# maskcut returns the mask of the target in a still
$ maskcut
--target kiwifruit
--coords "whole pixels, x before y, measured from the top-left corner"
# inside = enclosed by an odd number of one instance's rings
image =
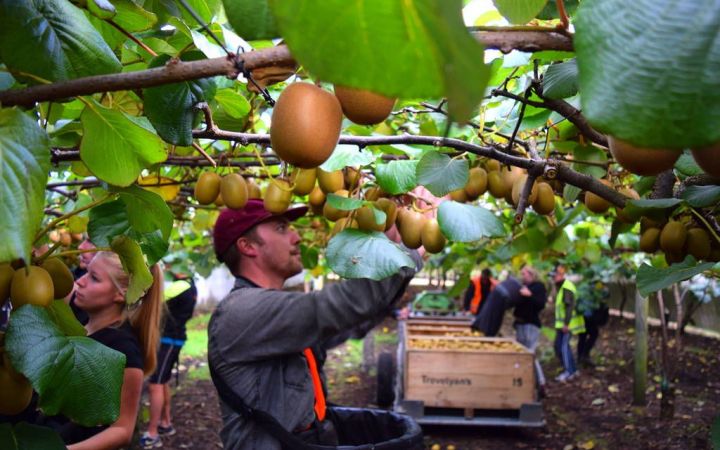
[[[708,174],[716,177],[720,177],[720,143],[716,143],[715,145],[699,149],[692,149],[691,152],[696,163]]]
[[[312,168],[320,165],[329,158],[336,146],[340,135],[342,120],[342,110],[339,102],[334,95],[310,83],[297,82],[291,84],[285,88],[277,100],[272,113],[270,135],[272,149],[281,159],[289,163],[302,168]]]
[[[254,180],[250,179],[249,179],[245,181],[247,186],[248,192],[248,199],[262,199],[262,192],[260,188]]]
[[[26,378],[19,378],[15,376],[4,365],[0,367],[0,414],[9,416],[21,413],[30,403],[33,390],[31,385]]]
[[[469,200],[474,200],[485,193],[487,189],[487,173],[484,168],[476,167],[469,170],[468,180],[464,188],[465,191]]]
[[[680,254],[683,250],[687,237],[687,230],[681,222],[675,221],[669,221],[663,228],[660,235],[660,247],[665,253]]]
[[[643,216],[640,220],[641,232],[649,228],[655,228],[662,229],[667,222],[667,220],[656,220],[647,216]]]
[[[503,179],[499,170],[496,170],[488,172],[488,189],[492,196],[498,199],[504,198],[508,190]]]
[[[393,225],[396,221],[398,213],[398,208],[395,202],[387,198],[382,197],[384,198],[380,198],[374,203],[376,207],[383,210],[386,214],[385,231],[389,230]]]
[[[500,174],[506,187],[506,194],[512,191],[512,188],[517,179],[526,174],[525,170],[521,168],[514,166],[508,167],[502,167],[500,170]]]
[[[60,242],[62,246],[67,247],[71,246],[72,244],[72,237],[70,233],[65,229],[61,229],[60,231],[59,229],[60,237]]]
[[[609,208],[611,204],[603,198],[589,191],[585,193],[584,203],[587,208],[588,209],[593,212],[599,214],[605,213]],[[611,188],[613,187],[611,181],[605,179],[600,180],[600,182],[607,186]]]
[[[352,167],[347,167],[343,170],[344,174],[344,183],[350,191],[357,187],[361,179],[361,171]]]
[[[610,151],[614,158],[622,167],[631,172],[639,175],[648,176],[656,175],[662,172],[673,168],[675,164],[682,152],[677,150],[667,149],[656,149],[644,147],[638,147],[628,142],[616,138],[612,136],[608,136],[608,142]]]
[[[501,165],[499,161],[494,159],[487,159],[485,162],[485,168],[488,173],[494,171],[499,171],[501,167]]]
[[[10,375],[19,381],[25,379],[24,375],[20,372],[15,369],[10,359],[8,352],[2,351],[2,358],[0,358],[1,362],[5,369],[9,371]]]
[[[248,189],[244,178],[239,173],[231,173],[224,176],[221,181],[220,190],[220,195],[226,206],[232,209],[240,209],[244,207],[248,199]]]
[[[54,288],[54,299],[63,299],[71,292],[74,286],[74,277],[70,270],[63,261],[58,258],[55,257],[46,259],[42,264],[41,267],[47,271],[51,277]]]
[[[395,98],[389,98],[379,94],[370,91],[336,85],[334,88],[335,94],[339,101],[343,112],[348,119],[357,124],[364,125],[372,125],[377,124],[385,120],[391,112],[395,102]]]
[[[350,211],[338,209],[332,206],[326,201],[323,207],[323,215],[329,220],[334,222],[343,217],[347,217],[349,215]],[[349,193],[346,189],[341,189],[333,193],[341,197],[349,197]]]
[[[537,195],[535,200],[532,204],[533,210],[539,214],[544,215],[548,215],[555,211],[555,196],[552,187],[548,183],[542,182],[540,183],[536,183]]]
[[[264,198],[264,206],[266,210],[275,214],[280,214],[286,211],[289,207],[292,196],[292,190],[288,180],[280,179],[270,180]]]
[[[616,208],[616,212],[618,220],[625,223],[633,223],[636,221],[624,211],[624,208]],[[631,188],[622,188],[617,191],[621,194],[633,200],[636,200],[640,198],[639,194],[635,190]]]
[[[330,172],[327,172],[319,168],[317,170],[317,176],[318,184],[322,190],[326,194],[335,192],[344,188],[344,176],[342,171],[338,170]]]
[[[11,284],[13,276],[15,271],[10,264],[6,263],[2,263],[0,266],[0,304],[4,303],[4,302],[10,295]]]
[[[194,192],[194,196],[198,202],[203,205],[208,205],[214,202],[220,192],[220,188],[221,178],[217,173],[208,171],[201,174],[195,186]]]
[[[322,213],[323,206],[326,200],[326,196],[319,186],[315,186],[309,195],[308,200],[310,206],[314,214],[321,215]]]
[[[641,235],[639,245],[640,250],[646,253],[653,253],[657,251],[659,247],[659,242],[660,238],[661,230],[658,228],[651,227],[646,229]]]
[[[368,206],[364,206],[356,210],[355,220],[356,218],[358,225],[359,229],[369,231],[385,231],[385,222],[378,224],[375,218],[375,208]]]
[[[399,226],[399,230],[403,244],[408,248],[413,249],[419,248],[422,244],[421,232],[427,219],[419,213],[413,211],[407,210],[403,215],[401,222]]]
[[[49,273],[43,268],[36,266],[28,266],[30,267],[17,269],[13,275],[10,295],[12,302],[13,308],[16,309],[26,304],[31,304],[41,306],[48,306],[54,298],[54,288],[52,279]]]
[[[464,188],[459,188],[461,189],[454,190],[449,193],[451,199],[454,201],[461,203],[465,203],[468,201],[468,197],[467,193]]]
[[[430,253],[437,253],[443,250],[446,243],[446,239],[442,233],[436,219],[427,219],[421,231],[421,242],[426,251]]]
[[[357,229],[359,225],[355,219],[350,220],[350,217],[343,217],[335,221],[334,225],[330,233],[330,237],[334,236],[345,229],[351,229],[349,228]]]
[[[402,223],[403,217],[411,211],[408,208],[404,207],[398,207],[397,209],[397,213],[395,223],[399,231],[399,229]]]
[[[511,193],[512,203],[513,205],[517,206],[519,202],[520,195],[526,183],[528,176],[523,174],[522,176],[517,177],[513,185]],[[527,205],[532,205],[536,201],[538,193],[537,188],[534,182],[530,194],[527,200]]]
[[[296,195],[303,196],[312,192],[315,186],[317,177],[317,169],[314,168],[310,169],[303,169],[297,168],[292,172],[291,181],[294,185],[293,191]]]
[[[698,260],[705,260],[710,256],[711,248],[711,243],[710,236],[706,230],[701,228],[690,228],[687,232],[686,245],[685,243],[687,253],[693,256]]]
[[[664,252],[665,259],[667,264],[670,265],[681,262],[684,260],[684,255],[681,253],[668,252]]]
[[[223,208],[225,205],[225,203],[222,197],[222,196],[221,192],[216,198],[213,204],[219,208]]]
[[[371,201],[375,201],[384,196],[385,194],[379,186],[373,186],[365,191],[364,196],[365,200]]]

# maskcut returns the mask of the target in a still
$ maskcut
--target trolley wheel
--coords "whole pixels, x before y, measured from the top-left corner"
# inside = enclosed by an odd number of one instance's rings
[[[376,400],[379,407],[386,408],[391,407],[395,399],[394,389],[395,367],[394,356],[390,353],[384,352],[379,355],[377,369],[377,385]]]

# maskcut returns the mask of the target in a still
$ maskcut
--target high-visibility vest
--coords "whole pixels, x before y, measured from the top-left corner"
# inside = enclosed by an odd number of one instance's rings
[[[558,289],[555,304],[555,329],[562,329],[565,324],[565,310],[566,308],[563,300],[564,294],[563,290],[569,290],[573,295],[576,303],[577,301],[577,288],[572,282],[566,279]],[[570,321],[568,325],[569,330],[573,335],[580,334],[585,332],[585,326],[584,317],[578,313],[577,308],[572,308]]]
[[[326,413],[326,403],[321,381],[321,380],[314,355],[310,348],[306,348],[303,353],[307,361],[310,374],[312,379],[315,398],[314,410],[318,421],[324,420]]]
[[[477,314],[480,306],[483,300],[481,285],[481,277],[477,277],[470,280],[474,283],[474,295],[471,301],[470,308],[470,312],[473,314]],[[496,285],[496,281],[491,278],[490,283],[489,291],[492,291]]]

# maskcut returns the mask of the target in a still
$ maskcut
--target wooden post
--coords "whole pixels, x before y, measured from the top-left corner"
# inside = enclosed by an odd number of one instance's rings
[[[647,374],[648,342],[648,327],[647,320],[649,303],[647,298],[644,298],[636,291],[635,308],[635,338],[634,361],[633,405],[645,406],[646,402]]]

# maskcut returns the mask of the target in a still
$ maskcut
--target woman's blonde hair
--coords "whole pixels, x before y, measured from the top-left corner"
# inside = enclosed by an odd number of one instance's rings
[[[144,374],[148,375],[154,372],[157,362],[157,349],[160,336],[160,323],[163,304],[163,275],[159,265],[155,264],[150,269],[153,276],[153,283],[146,293],[136,304],[129,308],[125,308],[124,320],[128,320],[140,343],[143,355],[144,367]],[[108,264],[108,274],[114,286],[121,292],[125,294],[129,285],[129,276],[125,271],[117,254],[110,252],[98,252],[93,259],[104,259]]]
[[[535,281],[539,280],[539,272],[533,267],[529,265],[525,265],[522,269],[528,271],[532,277]]]

